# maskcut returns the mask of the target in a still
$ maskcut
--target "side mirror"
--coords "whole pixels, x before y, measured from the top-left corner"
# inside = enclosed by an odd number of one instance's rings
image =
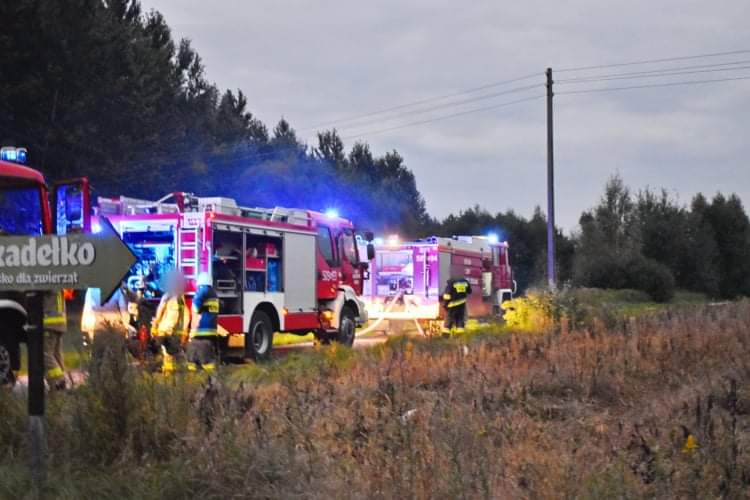
[[[370,242],[371,243],[368,243],[366,248],[367,250],[367,256],[368,260],[373,260],[375,257],[376,253],[374,244]]]
[[[364,237],[367,242],[372,242],[374,239],[374,233],[371,231],[368,231],[364,232]],[[368,250],[368,254],[369,256],[369,252]]]
[[[52,195],[53,223],[56,234],[61,235],[76,233],[89,233],[91,229],[91,209],[89,183],[87,178],[80,178],[54,183]]]

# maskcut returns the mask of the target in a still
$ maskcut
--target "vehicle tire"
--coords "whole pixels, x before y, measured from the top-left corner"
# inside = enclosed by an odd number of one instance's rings
[[[272,350],[274,329],[272,321],[266,313],[262,311],[256,311],[253,315],[248,333],[245,336],[245,348],[246,356],[257,361],[269,359]]]
[[[356,334],[356,323],[354,311],[348,306],[344,306],[342,309],[340,318],[338,331],[335,338],[336,342],[349,347],[353,346]]]

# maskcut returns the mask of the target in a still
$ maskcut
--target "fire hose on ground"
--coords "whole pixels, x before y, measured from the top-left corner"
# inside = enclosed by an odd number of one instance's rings
[[[384,320],[386,315],[391,312],[391,310],[394,306],[398,300],[403,295],[403,291],[399,291],[392,299],[387,305],[383,312],[384,314],[379,318],[371,325],[362,330],[358,331],[356,334],[358,337],[366,334],[376,330],[376,329]],[[425,334],[419,323],[417,319],[414,319],[414,321],[420,334],[424,336]]]

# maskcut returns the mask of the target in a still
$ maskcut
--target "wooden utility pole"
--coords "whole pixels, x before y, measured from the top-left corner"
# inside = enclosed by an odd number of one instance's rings
[[[555,218],[554,195],[554,159],[553,136],[553,90],[552,69],[548,67],[546,71],[547,107],[547,273],[549,288],[556,289],[555,252]]]

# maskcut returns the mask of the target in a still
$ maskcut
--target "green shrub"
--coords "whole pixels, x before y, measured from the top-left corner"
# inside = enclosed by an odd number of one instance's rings
[[[611,254],[605,252],[601,254],[587,258],[580,257],[577,261],[574,278],[574,282],[579,286],[592,288],[611,289],[623,289],[629,287],[630,279],[630,274],[628,271],[628,267],[623,259]]]
[[[606,253],[585,259],[579,259],[576,270],[575,281],[578,286],[605,289],[633,289],[645,292],[656,302],[665,302],[671,300],[675,292],[675,279],[668,267],[656,261],[637,254],[627,257],[614,255]]]
[[[668,267],[652,259],[645,258],[640,256],[630,261],[628,268],[630,279],[630,287],[646,292],[655,302],[667,302],[673,298],[675,293],[675,279]]]
[[[547,330],[552,326],[555,319],[555,298],[552,293],[544,291],[530,290],[525,296],[515,298],[502,304],[506,325],[513,330],[529,332],[542,332]]]

